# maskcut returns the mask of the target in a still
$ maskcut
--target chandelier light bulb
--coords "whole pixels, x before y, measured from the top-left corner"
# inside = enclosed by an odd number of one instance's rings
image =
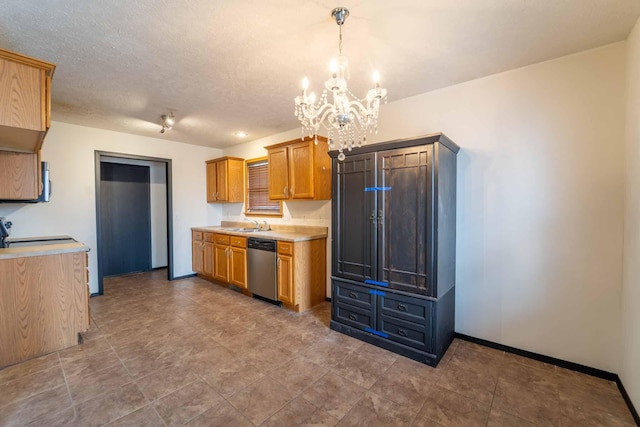
[[[378,86],[379,86],[380,80],[380,75],[378,71],[376,69],[373,73],[373,82]]]
[[[305,77],[304,78],[302,81],[302,87],[305,92],[308,88],[309,84],[308,78],[306,77]]]

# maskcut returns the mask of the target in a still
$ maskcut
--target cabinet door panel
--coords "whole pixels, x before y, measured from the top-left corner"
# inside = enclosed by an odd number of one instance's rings
[[[361,329],[369,328],[374,329],[376,328],[373,309],[368,310],[357,307],[344,304],[337,302],[334,306],[334,314],[336,319],[345,324]]]
[[[211,203],[216,201],[217,184],[216,165],[215,161],[210,163],[207,163],[206,167],[207,177],[207,202]]]
[[[213,244],[210,242],[203,242],[202,261],[202,274],[209,276],[213,276],[213,264],[214,260],[213,249]]]
[[[213,275],[214,279],[218,280],[227,284],[229,280],[229,260],[227,250],[229,247],[228,245],[224,245],[214,244],[213,248],[214,256],[214,270]]]
[[[198,273],[203,273],[203,258],[202,254],[203,250],[203,242],[200,240],[192,240],[192,270]]]
[[[432,146],[419,146],[395,150],[391,150],[378,153],[378,185],[389,190],[379,192],[378,199],[378,235],[378,280],[387,282],[390,288],[398,289],[414,293],[432,295],[432,250],[433,217],[431,201],[432,195]]]
[[[228,201],[229,197],[228,192],[228,179],[227,181],[228,173],[229,160],[224,160],[216,162],[216,181],[217,201]]]
[[[290,198],[297,199],[309,199],[314,197],[314,169],[313,171],[314,154],[313,141],[309,139],[292,145],[291,144],[290,151],[289,173],[290,177]]]
[[[288,147],[279,147],[281,148],[270,149],[268,152],[268,175],[269,198],[272,200],[283,200],[288,198],[289,183],[288,172],[289,164]]]
[[[0,200],[32,200],[38,198],[40,191],[38,154],[36,154],[0,151]]]
[[[245,248],[231,247],[230,250],[231,257],[230,258],[230,283],[244,289],[248,288],[247,287],[247,271],[246,256],[247,252]]]
[[[334,276],[360,281],[368,279],[376,279],[376,222],[377,214],[376,205],[377,191],[365,191],[376,186],[375,165],[375,154],[365,154],[347,157],[342,163],[335,159],[333,164],[334,174],[333,190],[334,196],[332,208],[333,212],[333,264],[332,268]]]
[[[0,126],[4,126],[41,131],[45,130],[45,122],[43,118],[44,86],[44,72],[38,68],[8,60],[0,59],[0,92],[2,96],[0,100]]]
[[[289,256],[279,255],[277,265],[278,300],[295,306],[295,298],[293,276],[293,259]]]

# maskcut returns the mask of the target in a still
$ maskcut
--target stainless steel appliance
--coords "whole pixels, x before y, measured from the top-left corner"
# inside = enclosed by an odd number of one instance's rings
[[[275,303],[278,297],[277,292],[276,261],[276,241],[272,240],[257,238],[248,238],[247,260],[248,280],[248,290],[257,296]]]

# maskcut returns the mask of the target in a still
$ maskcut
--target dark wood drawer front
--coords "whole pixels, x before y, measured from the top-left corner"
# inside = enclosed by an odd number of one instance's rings
[[[351,305],[363,308],[369,310],[373,309],[375,295],[370,293],[370,288],[365,287],[334,280],[333,292],[332,297],[336,299],[339,303]]]
[[[432,352],[431,343],[431,327],[430,323],[424,324],[418,324],[386,316],[383,313],[380,318],[378,331],[388,334],[388,339],[430,353]]]
[[[431,301],[394,294],[389,292],[385,292],[383,296],[379,297],[381,314],[390,317],[401,319],[415,323],[423,324],[431,321],[431,311],[432,303]]]
[[[340,322],[363,330],[367,328],[374,329],[375,327],[375,319],[372,310],[365,309],[345,304],[338,303],[333,306],[335,311],[334,316]]]

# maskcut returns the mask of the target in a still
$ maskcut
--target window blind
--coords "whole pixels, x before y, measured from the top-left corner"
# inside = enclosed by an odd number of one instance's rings
[[[247,202],[246,211],[254,213],[260,212],[271,213],[280,213],[280,201],[269,201],[268,190],[268,162],[264,160],[247,164],[248,172],[248,177]]]

